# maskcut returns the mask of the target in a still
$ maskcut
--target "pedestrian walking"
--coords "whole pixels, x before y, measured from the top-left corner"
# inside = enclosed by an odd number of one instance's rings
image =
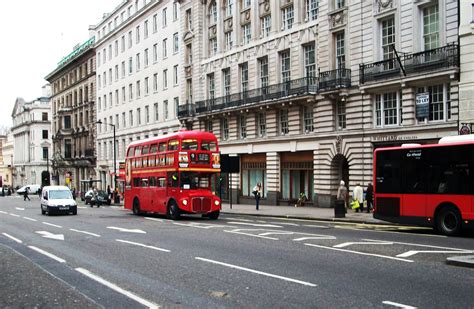
[[[353,191],[353,201],[357,201],[359,205],[360,206],[355,209],[356,211],[357,212],[363,212],[363,200],[364,202],[363,195],[363,190],[359,183],[357,183],[357,184]]]
[[[259,203],[261,196],[261,192],[262,186],[260,182],[257,182],[256,186],[253,188],[253,192],[252,193],[254,194],[256,202],[256,210],[259,210]]]
[[[5,189],[3,185],[2,188],[2,196],[5,196]]]
[[[72,193],[73,199],[76,200],[76,190],[77,189],[73,188]]]
[[[372,211],[373,205],[373,187],[372,183],[368,183],[368,185],[366,191],[367,210],[367,213],[369,213]]]
[[[112,199],[112,192],[109,184],[107,187],[107,190],[108,198]]]
[[[336,201],[339,205],[344,205],[344,209],[348,207],[347,203],[348,191],[343,180],[341,180],[340,183],[340,185],[337,192]]]
[[[25,202],[27,198],[29,202],[30,200],[30,199],[28,195],[28,193],[29,187],[26,187],[23,195],[24,196],[24,200]]]

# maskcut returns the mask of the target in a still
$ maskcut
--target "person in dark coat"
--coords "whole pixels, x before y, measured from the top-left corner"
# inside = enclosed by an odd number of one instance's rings
[[[369,213],[372,211],[373,205],[373,187],[372,183],[368,183],[368,185],[366,191],[366,195],[367,209],[367,213]]]
[[[29,187],[27,187],[27,189],[26,187],[23,195],[24,196],[24,200],[25,202],[27,198],[29,202],[30,200],[30,198],[28,196]]]

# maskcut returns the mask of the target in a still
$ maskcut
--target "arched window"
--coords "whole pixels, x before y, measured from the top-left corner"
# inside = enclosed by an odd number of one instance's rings
[[[209,24],[216,24],[217,22],[217,5],[215,1],[212,1],[209,6]]]

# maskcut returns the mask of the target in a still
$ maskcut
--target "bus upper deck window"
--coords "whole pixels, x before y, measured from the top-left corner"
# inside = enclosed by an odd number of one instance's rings
[[[148,154],[149,152],[149,146],[147,145],[145,146],[143,146],[142,151],[141,155],[142,154]]]
[[[139,146],[135,148],[135,154],[133,155],[137,156],[141,155],[141,147]]]
[[[216,142],[212,141],[203,141],[201,145],[201,149],[203,150],[212,151],[217,151],[217,147]]]
[[[163,142],[159,144],[159,148],[158,151],[161,152],[165,152],[167,150],[167,146],[166,142]]]
[[[158,146],[157,144],[152,144],[150,148],[150,153],[152,154],[157,152]]]
[[[182,141],[182,150],[197,150],[198,148],[198,143],[196,139],[185,139],[183,140]]]
[[[178,150],[179,146],[179,141],[177,140],[170,140],[168,144],[168,150],[171,151]]]
[[[127,155],[127,157],[129,157],[133,156],[134,152],[134,147],[130,147],[128,150]]]

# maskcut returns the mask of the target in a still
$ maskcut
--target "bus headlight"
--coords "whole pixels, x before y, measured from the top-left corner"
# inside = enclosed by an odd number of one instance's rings
[[[214,203],[217,207],[220,203],[219,200],[215,200]]]
[[[186,206],[187,206],[188,202],[188,200],[184,199],[182,202],[183,205]]]

